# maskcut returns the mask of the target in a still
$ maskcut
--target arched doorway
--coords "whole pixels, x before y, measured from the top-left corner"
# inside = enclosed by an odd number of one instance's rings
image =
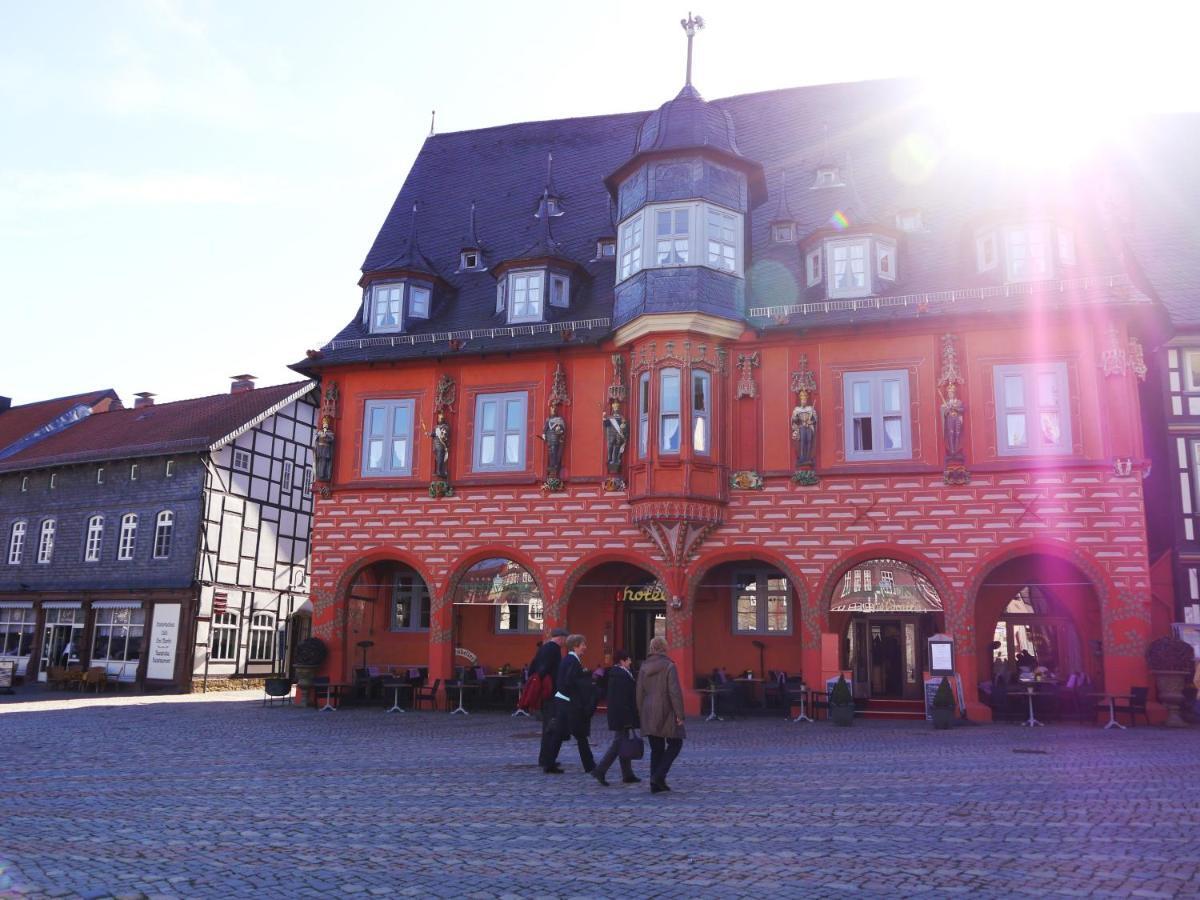
[[[381,560],[365,566],[352,577],[346,590],[346,635],[345,658],[350,669],[364,667],[391,670],[427,667],[429,658],[430,594],[424,578],[411,566],[395,560]]]
[[[533,574],[518,562],[507,557],[498,556],[479,560],[469,567],[458,582],[451,599],[453,616],[452,624],[455,661],[456,666],[481,667],[488,671],[519,671],[533,656],[545,626],[545,602],[542,590]]]
[[[614,560],[601,563],[583,573],[574,583],[567,598],[567,627],[571,632],[585,635],[591,647],[590,653],[596,665],[611,666],[614,650],[623,649],[632,655],[635,668],[647,657],[649,641],[656,636],[666,637],[666,615],[667,593],[656,575],[648,569],[626,560]]]
[[[840,666],[852,672],[852,687],[855,698],[916,700],[922,697],[928,637],[944,628],[944,607],[942,599],[929,579],[909,563],[890,558],[873,558],[858,563],[845,572],[834,588],[829,607],[830,626],[840,637]]]

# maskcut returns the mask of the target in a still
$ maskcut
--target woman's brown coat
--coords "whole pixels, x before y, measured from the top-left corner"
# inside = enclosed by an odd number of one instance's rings
[[[681,687],[676,666],[665,654],[657,653],[650,655],[641,665],[637,680],[637,704],[643,735],[667,738],[685,738],[685,728],[676,722],[684,718],[684,707]]]

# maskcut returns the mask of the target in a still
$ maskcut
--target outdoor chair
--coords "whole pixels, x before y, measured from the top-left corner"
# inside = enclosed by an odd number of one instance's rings
[[[768,670],[766,679],[763,685],[763,693],[764,703],[767,708],[777,708],[784,703],[784,686],[786,682],[786,673],[773,670]]]
[[[101,666],[95,666],[89,668],[82,676],[80,688],[84,692],[90,685],[97,694],[101,689],[107,682],[107,672],[105,668]]]
[[[735,717],[742,714],[741,698],[737,690],[737,685],[720,671],[715,670],[710,683],[715,692],[715,706],[717,713]]]
[[[293,682],[287,678],[270,676],[264,679],[264,687],[263,706],[269,706],[278,701],[282,706],[291,703],[291,694]]]
[[[430,687],[426,688],[422,686],[414,689],[413,702],[413,706],[414,710],[420,709],[423,702],[429,702],[432,710],[437,710],[438,706],[437,694],[441,684],[441,679],[436,679]]]
[[[1114,714],[1128,713],[1130,718],[1130,726],[1136,725],[1136,717],[1140,714],[1149,726],[1149,721],[1146,707],[1148,698],[1148,687],[1131,687],[1130,692],[1130,697],[1127,701],[1119,699],[1115,701],[1113,708]]]

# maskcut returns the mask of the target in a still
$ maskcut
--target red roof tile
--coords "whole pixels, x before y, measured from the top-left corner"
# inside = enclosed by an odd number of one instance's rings
[[[93,411],[98,407],[107,408],[107,404],[118,399],[116,392],[111,389],[101,389],[95,391],[52,399],[11,407],[0,414],[0,451],[8,447],[72,409],[83,404]]]

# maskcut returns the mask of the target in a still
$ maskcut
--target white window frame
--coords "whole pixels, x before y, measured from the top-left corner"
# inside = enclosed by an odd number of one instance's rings
[[[712,381],[710,372],[702,370],[692,370],[690,398],[692,407],[691,413],[692,425],[691,433],[693,452],[699,456],[712,456]],[[702,405],[698,409],[696,401],[699,396]]]
[[[1001,456],[1020,456],[1069,455],[1073,449],[1068,367],[1065,362],[994,365],[993,372],[997,435],[997,453]],[[1026,445],[1009,444],[1008,416],[1025,416]],[[1039,423],[1042,413],[1054,413],[1058,415],[1059,435],[1056,443],[1048,442]],[[1006,382],[1007,377],[1022,377],[1022,404],[1010,406],[1007,399]],[[1040,380],[1044,377],[1054,378],[1058,399],[1056,404],[1046,403],[1039,395]]]
[[[281,491],[290,492],[293,486],[293,478],[294,466],[293,462],[289,460],[285,460],[282,465],[281,478]]]
[[[1200,348],[1181,348],[1181,355],[1183,364],[1185,391],[1189,393],[1200,392]]]
[[[306,495],[311,495],[314,475],[313,467],[306,466],[304,470],[303,485],[303,493]]]
[[[617,246],[615,240],[610,238],[597,239],[596,259],[614,259],[616,256]]]
[[[664,368],[659,370],[658,437],[658,449],[660,455],[680,455],[682,446],[682,426],[683,414],[682,403],[683,371],[678,368]],[[667,437],[667,428],[673,421],[675,437],[674,446],[670,446]],[[672,391],[669,387],[669,381],[673,381],[674,387]]]
[[[234,471],[245,472],[249,472],[251,468],[251,451],[236,447],[232,449],[231,458],[231,467]]]
[[[697,205],[690,203],[681,204],[655,204],[649,221],[653,223],[654,248],[653,253],[653,268],[671,268],[695,265],[694,241],[693,237],[697,230],[694,220]],[[686,215],[686,227],[679,231],[679,221],[681,213]],[[669,226],[667,231],[660,232],[663,216],[667,217]]]
[[[53,517],[42,520],[39,532],[39,538],[37,562],[41,564],[48,564],[52,562],[56,530],[56,521]]]
[[[381,282],[371,286],[371,308],[369,322],[369,331],[374,334],[403,332],[404,328],[404,309],[405,281]],[[383,324],[380,320],[384,308],[380,303],[387,303],[386,311],[390,317],[394,310],[396,323]]]
[[[130,466],[130,481],[136,481],[138,478],[138,474],[139,468],[138,464],[134,463]]]
[[[30,658],[35,626],[34,610],[30,608],[0,608],[0,659],[11,660],[21,660]]]
[[[647,371],[642,373],[639,377],[638,410],[638,458],[643,459],[648,456],[650,440],[649,430],[650,418],[650,391],[651,373]]]
[[[1053,253],[1049,226],[1043,223],[1031,223],[1019,225],[1006,226],[1004,230],[1005,244],[1006,280],[1011,283],[1033,282],[1051,279],[1054,275]],[[1014,249],[1022,245],[1025,249],[1024,262],[1033,258],[1032,249],[1040,246],[1043,271],[1018,271],[1015,265],[1018,256]]]
[[[807,286],[812,287],[822,282],[822,271],[823,247],[818,247],[806,253],[806,276]]]
[[[777,222],[771,224],[771,239],[773,243],[794,243],[796,239],[796,230],[795,223],[791,222]]]
[[[226,611],[222,613],[213,613],[209,644],[209,661],[214,662],[222,662],[229,663],[237,661],[239,638],[238,613]]]
[[[990,230],[976,234],[976,255],[977,271],[981,273],[991,271],[997,268],[999,264],[999,256],[995,231]]]
[[[116,560],[121,561],[131,561],[134,557],[136,546],[136,536],[138,517],[137,513],[128,513],[121,517],[121,526],[119,534],[118,546]]]
[[[104,515],[97,514],[92,516],[88,519],[85,544],[84,562],[99,562],[101,558],[104,523]]]
[[[821,167],[816,170],[813,183],[810,189],[817,189],[842,186],[844,185],[837,167]]]
[[[410,283],[407,285],[408,305],[408,315],[414,318],[429,319],[432,303],[432,289],[429,285]],[[422,298],[420,306],[418,306],[418,297]]]
[[[731,632],[736,635],[750,634],[776,636],[785,636],[793,633],[795,614],[795,602],[789,580],[780,573],[774,573],[760,570],[741,572],[735,575],[731,591]],[[786,602],[787,625],[785,629],[769,630],[769,602],[771,598],[783,598]],[[741,597],[752,592],[756,600],[761,599],[761,603],[755,602],[755,626],[742,628],[739,622],[738,602]],[[782,581],[784,585],[783,589],[769,587],[772,580]],[[748,582],[754,583],[754,590],[750,592]]]
[[[19,520],[14,522],[11,528],[8,555],[8,565],[19,565],[22,560],[27,531],[27,521]]]
[[[897,229],[908,233],[918,233],[924,231],[923,216],[920,209],[906,209],[897,213],[895,219]]]
[[[475,249],[461,251],[460,258],[460,269],[470,271],[482,268],[481,264],[482,260],[482,255],[480,251]]]
[[[741,216],[734,212],[707,203],[704,208],[704,264],[710,268],[730,274],[741,274]],[[727,220],[729,224],[720,221],[714,226],[714,217],[720,220]],[[723,234],[727,230],[729,234]]]
[[[56,486],[57,473],[51,473],[49,480],[49,489],[54,490]]]
[[[640,211],[620,226],[619,231],[620,240],[619,253],[618,282],[633,276],[643,269],[645,232],[642,214]]]
[[[825,266],[828,283],[827,291],[830,299],[847,299],[867,297],[872,294],[871,240],[865,237],[830,240],[825,242],[826,259]],[[836,260],[837,251],[846,247],[848,253],[846,262],[848,266],[853,265],[853,250],[860,250],[863,272],[863,283],[861,287],[853,285],[838,288],[835,283],[837,269]]]
[[[428,588],[421,576],[414,571],[406,571],[396,575],[392,591],[389,622],[389,630],[393,632],[428,632],[430,627],[430,597]],[[398,609],[401,598],[408,601],[409,625],[398,624]]]
[[[169,557],[173,537],[174,513],[170,510],[163,510],[157,514],[152,554],[154,559],[165,559]]]
[[[256,664],[273,662],[275,658],[276,630],[273,616],[269,613],[255,613],[251,618],[248,643],[247,662]]]
[[[415,399],[408,398],[392,400],[369,400],[364,405],[361,469],[363,477],[410,477],[413,472],[414,443]],[[391,466],[396,441],[403,445],[405,460],[402,466]],[[371,430],[375,411],[381,412],[383,429],[378,434]],[[372,451],[376,443],[380,444],[381,465],[371,466]],[[397,431],[397,419],[401,413],[405,414],[408,428]]]
[[[552,307],[563,308],[569,307],[570,295],[570,281],[569,276],[552,272],[549,276],[549,288],[548,305]]]
[[[740,277],[744,276],[744,217],[741,212],[719,205],[701,201],[683,203],[659,203],[646,205],[620,225],[619,263],[617,277],[618,283],[645,269],[690,266],[703,267]],[[672,212],[672,226],[676,224],[675,212],[688,209],[687,262],[680,261],[674,257],[659,265],[657,222],[658,212]],[[710,235],[709,214],[732,220],[732,235]],[[714,244],[721,250],[719,265],[710,261],[710,253]],[[721,248],[728,248],[733,254],[733,269],[724,265],[728,255]],[[672,231],[667,237],[677,242],[683,233]]]
[[[506,301],[507,277],[503,277],[497,282],[496,295],[496,314],[506,310]]]
[[[174,460],[167,460],[165,466],[165,477],[169,478],[173,477],[174,473]]]
[[[23,476],[21,483],[21,492],[23,493],[28,491],[30,480],[29,476]]]
[[[498,604],[495,608],[493,627],[493,632],[497,635],[540,634],[544,627],[544,608],[542,598],[529,596],[530,603]],[[508,617],[509,627],[504,627],[504,616]],[[532,615],[536,611],[538,615]]]
[[[896,278],[896,268],[897,250],[896,245],[893,241],[875,240],[875,272],[880,279],[894,282]]]
[[[909,374],[906,369],[848,372],[843,375],[844,429],[845,459],[850,462],[868,462],[890,460],[911,459],[913,454]],[[868,450],[855,449],[855,420],[859,418],[869,419],[873,447]],[[901,445],[898,449],[882,449],[885,432],[885,419],[899,418]],[[856,414],[854,403],[855,385],[866,384],[870,408],[865,415]],[[884,409],[884,385],[891,382],[899,382],[898,410]]]
[[[119,665],[139,661],[144,650],[145,614],[143,608],[123,606],[112,608],[101,608],[96,610],[96,618],[93,636],[92,659],[94,663],[115,663]],[[120,648],[120,654],[115,656],[111,652],[116,647]],[[136,648],[131,656],[131,643]],[[101,639],[105,640],[101,654]]]
[[[104,485],[104,467],[102,466],[97,468],[96,481],[97,485]]]
[[[476,396],[474,426],[474,443],[472,457],[473,471],[483,473],[517,472],[525,470],[527,461],[528,415],[528,394],[525,390],[499,393],[481,394]],[[508,418],[511,403],[519,403],[519,426],[514,428],[509,425]],[[494,428],[485,429],[486,410],[487,404],[495,404]],[[510,442],[514,437],[517,443],[518,457],[517,461],[508,461],[506,452]],[[494,454],[492,462],[484,462],[483,453],[491,437]]]
[[[508,272],[508,323],[539,322],[543,320],[545,306],[547,282],[547,272],[543,269],[533,269]],[[523,307],[523,312],[518,312],[518,302]],[[536,279],[536,295],[534,292]]]

